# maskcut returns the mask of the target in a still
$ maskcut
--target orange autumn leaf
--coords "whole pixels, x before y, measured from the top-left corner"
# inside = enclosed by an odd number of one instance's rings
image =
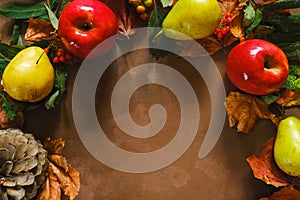
[[[281,91],[279,97],[276,101],[276,103],[282,106],[286,107],[290,107],[300,105],[300,89],[293,90],[289,89],[285,89]]]
[[[243,15],[241,14],[237,15],[230,23],[230,31],[234,37],[241,39],[239,40],[242,41],[243,41],[245,36],[245,32],[242,25],[243,23]]]
[[[242,26],[243,16],[243,7],[247,4],[248,0],[220,0],[219,2],[223,15],[229,12],[233,14],[231,23],[230,24],[230,33],[224,35],[222,39],[219,39],[213,34],[205,38],[195,40],[201,45],[199,45],[193,41],[187,40],[177,41],[176,44],[182,48],[179,53],[180,56],[199,57],[199,56],[212,55],[214,54],[223,48],[228,46],[239,39],[242,40],[244,39],[244,30]]]
[[[267,184],[272,185],[276,187],[286,186],[289,185],[289,176],[279,169],[275,162],[273,158],[274,137],[270,139],[265,143],[261,152],[259,155],[253,155],[249,157],[246,159],[250,166],[252,170],[255,177],[263,181]]]
[[[271,197],[266,197],[258,199],[260,200],[299,200],[300,198],[300,193],[295,187],[291,185],[291,186],[284,187],[282,188],[278,191],[273,193]]]
[[[58,155],[62,154],[62,150],[64,147],[65,146],[65,142],[63,138],[58,138],[60,139],[53,140],[49,137],[47,137],[44,142],[45,149],[48,151],[49,155],[58,154]]]
[[[239,16],[240,12],[249,1],[250,0],[219,0],[219,3],[222,10],[223,15],[224,14],[228,12],[229,12],[233,14],[232,18],[235,18],[238,14]]]
[[[51,23],[52,22],[50,22],[43,20],[39,20],[31,18],[30,17],[28,26],[26,30],[25,37],[24,37],[27,42],[31,44],[38,41],[45,40],[53,40],[56,36],[54,33],[53,35],[54,29]]]
[[[48,176],[45,181],[45,182],[42,186],[41,191],[38,195],[37,200],[57,200],[61,199],[61,193],[60,184],[55,176]]]
[[[48,160],[49,162],[47,172],[47,178],[45,183],[42,188],[41,194],[37,200],[57,200],[61,199],[61,191],[72,200],[77,196],[80,188],[80,173],[68,163],[67,159],[62,154],[62,150],[65,145],[65,141],[61,138],[54,140],[50,138],[46,138],[45,143],[44,141],[44,146],[48,153]]]
[[[229,126],[232,127],[237,124],[237,132],[249,133],[253,129],[255,122],[259,119],[271,119],[273,123],[277,124],[281,118],[274,115],[269,109],[267,103],[253,95],[247,94],[242,94],[238,92],[230,92],[226,99],[225,106],[226,104],[226,109],[229,122]]]

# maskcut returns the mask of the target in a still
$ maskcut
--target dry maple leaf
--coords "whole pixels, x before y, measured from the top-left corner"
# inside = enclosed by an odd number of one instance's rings
[[[248,133],[252,130],[255,123],[258,119],[271,119],[273,123],[277,124],[281,118],[272,113],[269,109],[267,104],[262,100],[253,95],[247,94],[242,94],[238,92],[230,92],[226,99],[226,109],[229,122],[229,126],[232,127],[237,124],[237,131],[239,132]]]
[[[60,184],[58,180],[55,176],[48,176],[45,181],[45,182],[42,186],[41,191],[38,195],[37,200],[57,200],[61,199],[61,193]]]
[[[133,34],[135,33],[134,29],[136,28],[145,26],[148,22],[141,20],[141,19],[134,6],[129,4],[127,0],[102,0],[102,2],[109,6],[114,12],[118,18],[119,32],[128,38]]]
[[[260,198],[260,200],[300,200],[300,193],[295,187],[291,185],[291,186],[284,187],[282,188],[278,191],[273,193],[271,197],[268,197]]]
[[[195,57],[202,56],[207,54],[212,55],[214,54],[223,48],[228,46],[239,39],[242,40],[244,39],[245,32],[242,26],[243,20],[243,7],[247,4],[248,0],[221,0],[219,2],[223,15],[229,12],[233,14],[231,23],[230,24],[230,33],[226,34],[220,41],[215,35],[211,35],[205,38],[196,40],[200,45],[198,45],[193,41],[186,40],[176,42],[178,46],[182,47],[182,49],[179,53],[179,55],[184,56]],[[204,47],[205,51],[202,51]]]
[[[239,38],[240,41],[243,41],[245,36],[245,32],[243,26],[242,27],[243,21],[243,14],[241,13],[243,13],[241,10],[240,14],[235,17],[230,23],[230,31],[234,37]]]
[[[54,30],[53,26],[52,26],[51,22],[50,22],[43,20],[39,20],[31,18],[30,17],[28,26],[26,30],[25,37],[24,37],[26,41],[30,44],[31,44],[38,41],[45,40],[53,40],[56,36],[56,34],[53,34]]]
[[[67,197],[68,195],[71,200],[75,199],[78,194],[80,187],[80,173],[68,163],[67,159],[61,154],[63,147],[64,149],[65,142],[62,138],[55,140],[50,139],[49,137],[45,139],[44,146],[48,153],[48,158],[49,162],[47,172],[47,176],[46,181],[42,188],[41,194],[39,196],[38,200],[59,200],[61,197],[61,189]]]
[[[275,137],[274,137],[270,139],[265,143],[261,152],[259,155],[253,155],[249,157],[246,159],[250,166],[252,170],[255,177],[263,181],[267,184],[272,185],[276,187],[286,186],[289,185],[289,176],[279,169],[273,157],[273,151],[274,141]]]
[[[293,90],[289,89],[283,89],[280,93],[279,97],[276,101],[276,103],[282,106],[286,107],[290,107],[300,105],[300,89]]]

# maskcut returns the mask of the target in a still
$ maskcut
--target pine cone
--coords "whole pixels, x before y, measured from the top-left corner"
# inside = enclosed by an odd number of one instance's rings
[[[36,196],[37,192],[39,188],[43,183],[45,179],[45,171],[47,164],[47,151],[43,147],[41,143],[35,139],[33,135],[28,133],[24,133],[18,129],[8,129],[4,130],[0,130],[0,200],[26,200],[31,199]]]

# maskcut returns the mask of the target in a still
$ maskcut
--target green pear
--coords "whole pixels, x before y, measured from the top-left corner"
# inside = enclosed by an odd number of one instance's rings
[[[300,119],[294,116],[289,116],[279,122],[278,129],[274,145],[274,157],[275,161],[280,169],[286,173],[292,176],[299,176],[300,174]]]
[[[36,46],[32,46],[26,48],[22,50],[12,59],[4,70],[2,77],[2,83],[5,90],[11,97],[19,101],[34,102],[40,101],[48,95],[51,91],[54,85],[55,77],[55,72],[53,67],[48,57],[42,48]]]
[[[222,13],[219,3],[215,0],[179,0],[175,5],[170,11],[164,20],[162,24],[163,31],[165,35],[169,38],[177,40],[201,39],[213,34],[213,33],[219,24],[221,19]]]

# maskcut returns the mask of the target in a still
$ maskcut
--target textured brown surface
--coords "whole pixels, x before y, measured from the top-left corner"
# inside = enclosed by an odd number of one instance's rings
[[[154,172],[139,174],[133,174],[120,172],[107,167],[93,157],[86,149],[80,140],[74,124],[72,112],[72,88],[79,66],[66,66],[69,74],[67,95],[62,103],[52,110],[48,111],[43,108],[26,113],[24,129],[33,133],[42,141],[47,135],[54,138],[63,137],[66,141],[64,152],[70,163],[81,173],[81,186],[80,193],[76,199],[81,200],[175,200],[194,200],[198,199],[209,200],[252,200],[267,195],[269,187],[253,177],[251,170],[245,159],[249,156],[259,152],[264,142],[275,133],[270,121],[259,121],[250,135],[237,134],[234,128],[229,128],[226,120],[222,134],[217,144],[208,156],[203,159],[198,159],[198,152],[204,137],[208,121],[204,116],[208,115],[210,102],[205,85],[202,79],[198,76],[178,58],[170,56],[161,61],[178,69],[187,76],[198,96],[200,107],[201,121],[197,136],[192,145],[177,161],[165,168]],[[161,87],[155,86],[148,88],[143,88],[136,92],[132,99],[130,107],[131,113],[135,121],[142,125],[148,123],[147,109],[151,104],[159,102],[166,108],[169,117],[163,132],[148,140],[143,140],[130,137],[120,131],[111,118],[108,98],[114,83],[122,73],[131,67],[152,60],[146,51],[136,51],[117,60],[112,68],[105,75],[102,80],[102,89],[97,89],[96,100],[96,109],[99,120],[108,137],[121,147],[127,150],[145,152],[160,148],[172,138],[176,130],[180,115],[177,101],[171,93]],[[7,40],[6,36],[11,34],[12,24],[9,20],[0,16],[0,31],[3,35],[3,40]],[[224,64],[225,58],[222,51],[213,57],[223,75],[225,84],[228,90],[230,86],[224,74]],[[0,7],[8,4],[14,1],[0,1]]]

